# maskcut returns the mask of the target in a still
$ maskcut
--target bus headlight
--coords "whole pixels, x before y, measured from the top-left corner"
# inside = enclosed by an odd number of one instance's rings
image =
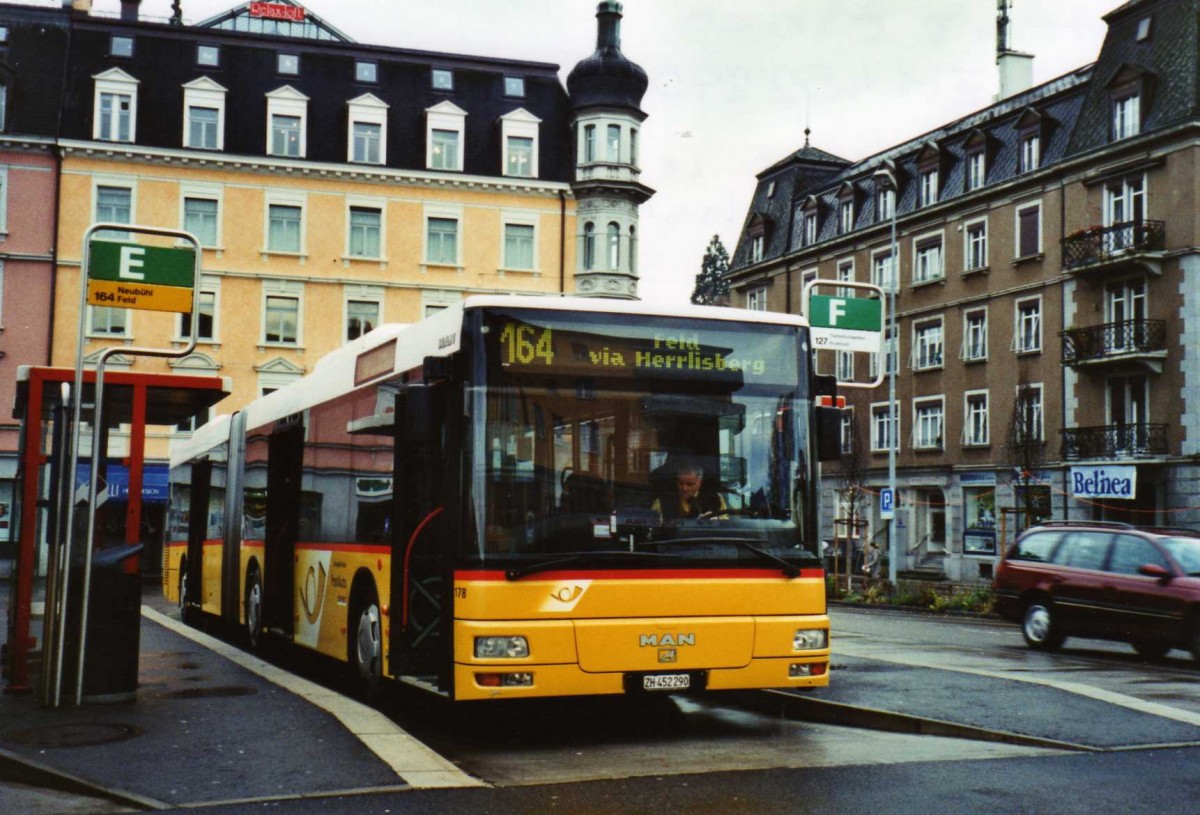
[[[529,657],[529,650],[526,638],[522,636],[487,636],[485,637],[476,637],[474,641],[474,653],[476,658],[483,659],[520,659]]]
[[[828,639],[828,633],[826,629],[797,629],[794,635],[793,644],[793,650],[806,650],[823,649],[827,647]]]

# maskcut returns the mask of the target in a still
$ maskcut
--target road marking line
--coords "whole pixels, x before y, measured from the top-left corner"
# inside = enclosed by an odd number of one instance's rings
[[[871,647],[855,648],[853,644],[848,648],[839,643],[836,651],[850,656],[909,666],[943,670],[1045,686],[1145,713],[1200,727],[1200,714],[1075,682],[1067,682],[1024,675],[1020,676],[998,671],[956,666],[948,666],[944,663],[921,659],[909,653],[893,658],[883,656]]]
[[[143,604],[141,613],[151,620],[191,640],[328,712],[413,788],[483,787],[488,785],[464,772],[444,757],[409,734],[390,719],[375,709],[315,683],[287,672],[222,641],[191,628]]]

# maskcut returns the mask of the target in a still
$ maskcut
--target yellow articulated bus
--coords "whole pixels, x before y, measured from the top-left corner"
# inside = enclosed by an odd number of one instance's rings
[[[816,404],[829,379],[813,376],[807,326],[795,315],[581,298],[473,297],[411,326],[383,326],[322,359],[311,374],[199,429],[172,457],[163,589],[189,621],[211,614],[241,627],[251,647],[272,635],[343,661],[365,690],[388,678],[411,682],[457,700],[783,687],[808,688],[828,685],[829,630],[816,513],[818,460],[837,455],[839,411]]]

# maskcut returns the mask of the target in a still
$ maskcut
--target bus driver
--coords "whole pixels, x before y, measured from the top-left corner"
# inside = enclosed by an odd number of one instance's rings
[[[665,508],[662,500],[656,498],[650,508],[659,513],[664,519],[687,518],[710,518],[721,515],[726,509],[725,502],[717,492],[703,492],[704,472],[699,466],[684,464],[678,467],[676,473],[676,486],[677,494],[674,501],[667,500]]]

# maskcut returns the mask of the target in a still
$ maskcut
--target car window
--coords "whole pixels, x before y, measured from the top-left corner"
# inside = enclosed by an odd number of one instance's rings
[[[1116,535],[1107,571],[1123,574],[1137,574],[1140,567],[1147,564],[1157,565],[1170,570],[1169,563],[1163,554],[1149,541],[1143,538],[1132,535]]]
[[[1049,562],[1056,546],[1062,537],[1062,532],[1042,532],[1028,534],[1017,542],[1015,550],[1011,556],[1014,559],[1044,562]]]
[[[1195,575],[1200,573],[1200,538],[1173,537],[1161,539],[1161,543],[1167,551],[1178,563],[1185,573]]]
[[[1111,535],[1106,533],[1087,531],[1074,531],[1065,536],[1063,543],[1055,553],[1053,562],[1074,568],[1082,569],[1099,570],[1103,568]]]

